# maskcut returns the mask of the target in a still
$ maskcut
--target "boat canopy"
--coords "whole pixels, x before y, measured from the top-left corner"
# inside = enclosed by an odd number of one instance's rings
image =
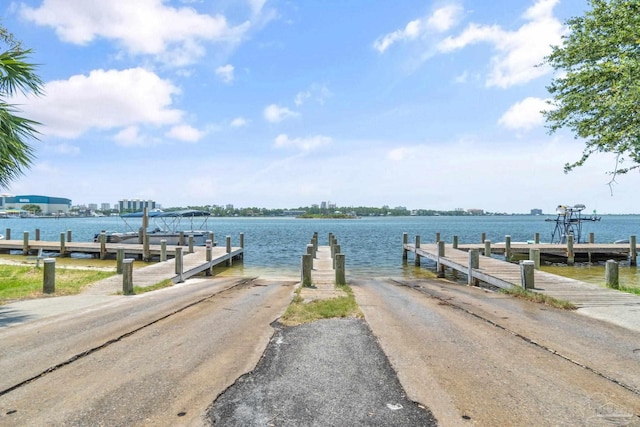
[[[165,211],[149,211],[147,215],[150,218],[183,218],[198,217],[211,216],[210,212],[206,211],[196,210],[191,210],[188,209],[184,210],[180,210],[164,212]],[[121,213],[120,217],[125,218],[141,218],[145,215],[143,211],[130,213],[122,214]]]

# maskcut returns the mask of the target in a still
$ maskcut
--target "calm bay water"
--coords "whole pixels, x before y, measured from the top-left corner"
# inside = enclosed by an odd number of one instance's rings
[[[491,242],[502,242],[508,234],[514,242],[532,240],[536,232],[540,233],[540,240],[549,242],[555,223],[545,221],[545,216],[519,216],[451,217],[447,216],[425,217],[369,217],[347,220],[329,220],[282,218],[209,218],[205,228],[213,231],[217,242],[222,245],[226,236],[231,236],[233,246],[238,245],[240,232],[245,234],[245,259],[243,265],[235,267],[229,274],[292,276],[296,277],[299,273],[300,258],[315,231],[319,232],[320,245],[326,245],[329,232],[335,234],[347,261],[347,274],[363,276],[418,276],[422,270],[414,268],[411,259],[408,266],[402,266],[402,233],[408,233],[410,242],[419,234],[423,242],[434,242],[436,233],[449,243],[456,234],[460,243],[479,243],[483,232]],[[40,229],[41,240],[59,241],[61,232],[72,231],[73,241],[92,241],[94,235],[102,230],[126,231],[124,222],[118,217],[96,218],[46,218],[0,219],[0,234],[10,227],[13,239],[21,239],[25,230],[34,238],[36,228]],[[605,214],[599,222],[587,222],[582,225],[583,241],[590,232],[594,232],[596,242],[612,242],[619,239],[625,239],[632,235],[640,236],[640,216],[632,215],[617,216]],[[585,266],[566,269],[557,268],[559,274],[596,282],[604,282],[604,266]],[[640,279],[635,268],[621,267],[621,282],[630,286],[640,286]],[[133,220],[127,223],[136,230],[142,222]],[[202,228],[199,221],[193,224],[193,228]],[[191,228],[191,224],[184,224],[185,228]]]

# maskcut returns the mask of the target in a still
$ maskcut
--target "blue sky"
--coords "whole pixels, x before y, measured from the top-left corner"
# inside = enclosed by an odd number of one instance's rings
[[[115,203],[121,199],[154,199],[165,207],[230,203],[238,207],[295,207],[330,201],[342,206],[401,206],[441,210],[478,208],[494,212],[527,212],[534,207],[552,213],[558,204],[583,204],[602,213],[640,213],[632,192],[639,182],[637,173],[618,178],[612,194],[606,172],[614,167],[612,156],[598,155],[577,171],[564,175],[563,164],[578,159],[584,146],[567,131],[548,136],[541,114],[553,72],[540,64],[552,44],[558,44],[567,18],[583,14],[587,0],[414,1],[168,0],[26,0],[3,3],[2,24],[35,51],[32,57],[45,83],[44,97],[17,97],[11,101],[20,105],[24,115],[43,123],[34,166],[6,191],[15,194],[38,194],[71,198],[74,204]]]

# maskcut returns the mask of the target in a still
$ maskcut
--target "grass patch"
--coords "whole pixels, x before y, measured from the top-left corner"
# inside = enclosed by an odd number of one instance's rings
[[[350,286],[345,285],[335,287],[344,291],[348,295],[331,299],[317,300],[307,303],[306,304],[300,294],[301,288],[297,289],[294,298],[284,314],[280,319],[281,323],[288,326],[292,326],[311,322],[322,319],[333,318],[343,318],[348,317],[363,318],[363,315],[358,306]]]
[[[620,285],[619,286],[618,290],[621,291],[638,295],[640,295],[640,287],[631,287]]]
[[[576,306],[570,302],[554,298],[550,296],[534,292],[517,287],[513,287],[509,289],[501,289],[500,292],[509,295],[537,303],[539,303],[557,308],[568,310],[572,310],[576,309]]]
[[[0,305],[5,304],[10,301],[15,300],[38,298],[43,296],[42,290],[43,284],[43,267],[28,267],[5,265],[0,265]],[[56,268],[55,275],[56,296],[78,294],[87,286],[92,283],[114,275],[115,272],[76,269]]]
[[[173,286],[174,284],[171,279],[165,279],[151,286],[142,287],[138,286],[134,286],[133,291],[134,294],[141,294],[161,289],[168,287]],[[122,294],[121,290],[118,294]]]

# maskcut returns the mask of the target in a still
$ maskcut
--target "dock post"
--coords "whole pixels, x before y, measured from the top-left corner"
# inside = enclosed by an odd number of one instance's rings
[[[408,243],[408,233],[404,232],[406,233],[403,233],[403,237],[402,244],[403,242],[402,251],[402,258],[403,264],[406,264],[408,260],[408,249],[407,251],[406,246]]]
[[[7,240],[11,240],[11,230],[10,228],[6,228],[5,233],[5,239]]]
[[[213,232],[209,232],[208,234],[209,238],[207,239],[211,240],[212,246],[212,247],[216,245],[215,244],[214,233]]]
[[[309,287],[312,285],[311,276],[311,272],[312,268],[313,260],[309,254],[303,254],[302,257],[302,266],[301,270],[302,270],[301,278],[302,286],[305,287]]]
[[[241,250],[242,249],[244,250],[239,254],[238,258],[241,260],[243,260],[244,256],[245,240],[244,242],[244,232],[241,232],[239,236],[240,246]]]
[[[317,239],[316,237],[312,237],[310,244],[313,246],[312,257],[315,258],[317,257]]]
[[[106,248],[106,233],[101,231],[100,236],[100,259],[102,260],[106,259],[106,253],[107,255]]]
[[[66,251],[65,246],[65,234],[66,233],[62,232],[60,234],[60,257],[66,256],[65,255]]]
[[[592,232],[590,232],[589,235],[589,244],[594,244],[595,242],[595,234]]]
[[[452,247],[453,249],[457,249],[458,247],[458,236],[456,235],[454,235],[452,241]]]
[[[51,294],[55,293],[55,258],[45,258],[43,261],[44,265],[43,270],[43,294]]]
[[[478,280],[473,277],[473,269],[479,268],[479,251],[476,249],[471,249],[468,253],[469,266],[468,269],[468,285],[473,286],[477,286]]]
[[[441,238],[440,240],[440,232],[436,232],[435,239],[435,243],[436,243],[440,242]]]
[[[162,239],[160,243],[161,243],[161,248],[160,261],[163,262],[167,260],[167,241],[164,239]]]
[[[445,242],[443,241],[438,240],[437,244],[438,246],[438,251],[437,272],[437,277],[440,278],[444,278],[445,276],[445,265],[440,262],[440,258],[445,256]]]
[[[176,247],[175,250],[175,274],[178,275],[178,283],[182,283],[183,281],[182,275],[183,273],[183,256],[182,247]]]
[[[484,231],[481,235],[481,243],[484,243],[486,239],[486,234]]]
[[[180,231],[179,234],[179,240],[178,245],[180,246],[184,246],[185,244],[184,235],[184,231]]]
[[[486,257],[490,257],[491,255],[491,241],[489,240],[484,240],[484,256]]]
[[[28,255],[29,249],[29,233],[28,231],[24,231],[23,236],[23,255]]]
[[[534,235],[534,242],[535,244],[539,244],[540,242],[540,233],[538,232],[537,231]]]
[[[636,240],[636,236],[632,235],[629,240],[630,244],[629,263],[630,266],[636,266],[637,264],[637,255]]]
[[[67,232],[67,237],[66,241],[68,242],[72,242],[72,230],[68,229]]]
[[[534,262],[534,268],[537,270],[541,269],[540,268],[540,249],[536,249],[532,248],[529,252],[529,260],[530,260]]]
[[[36,241],[40,241],[40,230],[41,229],[37,228],[35,230],[35,239]]]
[[[150,248],[150,239],[149,235],[145,233],[144,237],[143,238],[143,260],[148,263],[151,259]]]
[[[345,275],[345,255],[341,253],[337,253],[335,261],[335,285],[341,286],[346,284]]]
[[[567,237],[567,265],[571,265],[570,266],[574,265],[575,261],[574,244],[574,238],[573,234],[569,234]]]
[[[418,249],[420,248],[420,237],[421,236],[417,235],[415,237],[415,264],[416,266],[420,266],[420,257],[418,253]]]
[[[188,238],[188,253],[193,253],[194,251],[194,237],[193,235],[189,235]]]
[[[511,249],[511,236],[506,234],[505,239],[505,261],[510,262],[511,262],[512,258]]]
[[[128,258],[123,260],[123,295],[134,295],[133,286],[133,265],[134,259]]]
[[[328,237],[328,245],[331,246],[333,241],[333,233],[329,232]]]
[[[208,268],[206,270],[206,276],[211,276],[212,274],[212,267],[211,263],[212,259],[212,241],[207,239],[205,243],[206,247],[206,260],[208,264]]]
[[[116,273],[119,274],[123,274],[123,270],[124,252],[124,247],[121,246],[117,248],[116,255]]]
[[[608,260],[606,263],[605,273],[605,277],[606,287],[608,288],[619,289],[619,272],[618,263],[614,260]]]
[[[334,246],[333,263],[333,268],[336,269],[336,263],[337,255],[341,253],[341,246],[337,244]]]
[[[226,265],[227,267],[231,267],[232,265],[231,249],[231,238],[230,236],[226,236],[226,252],[229,256],[227,260]]]
[[[522,288],[526,290],[527,289],[533,289],[535,284],[534,281],[534,262],[529,260],[525,260],[520,262],[521,272],[521,280]]]

